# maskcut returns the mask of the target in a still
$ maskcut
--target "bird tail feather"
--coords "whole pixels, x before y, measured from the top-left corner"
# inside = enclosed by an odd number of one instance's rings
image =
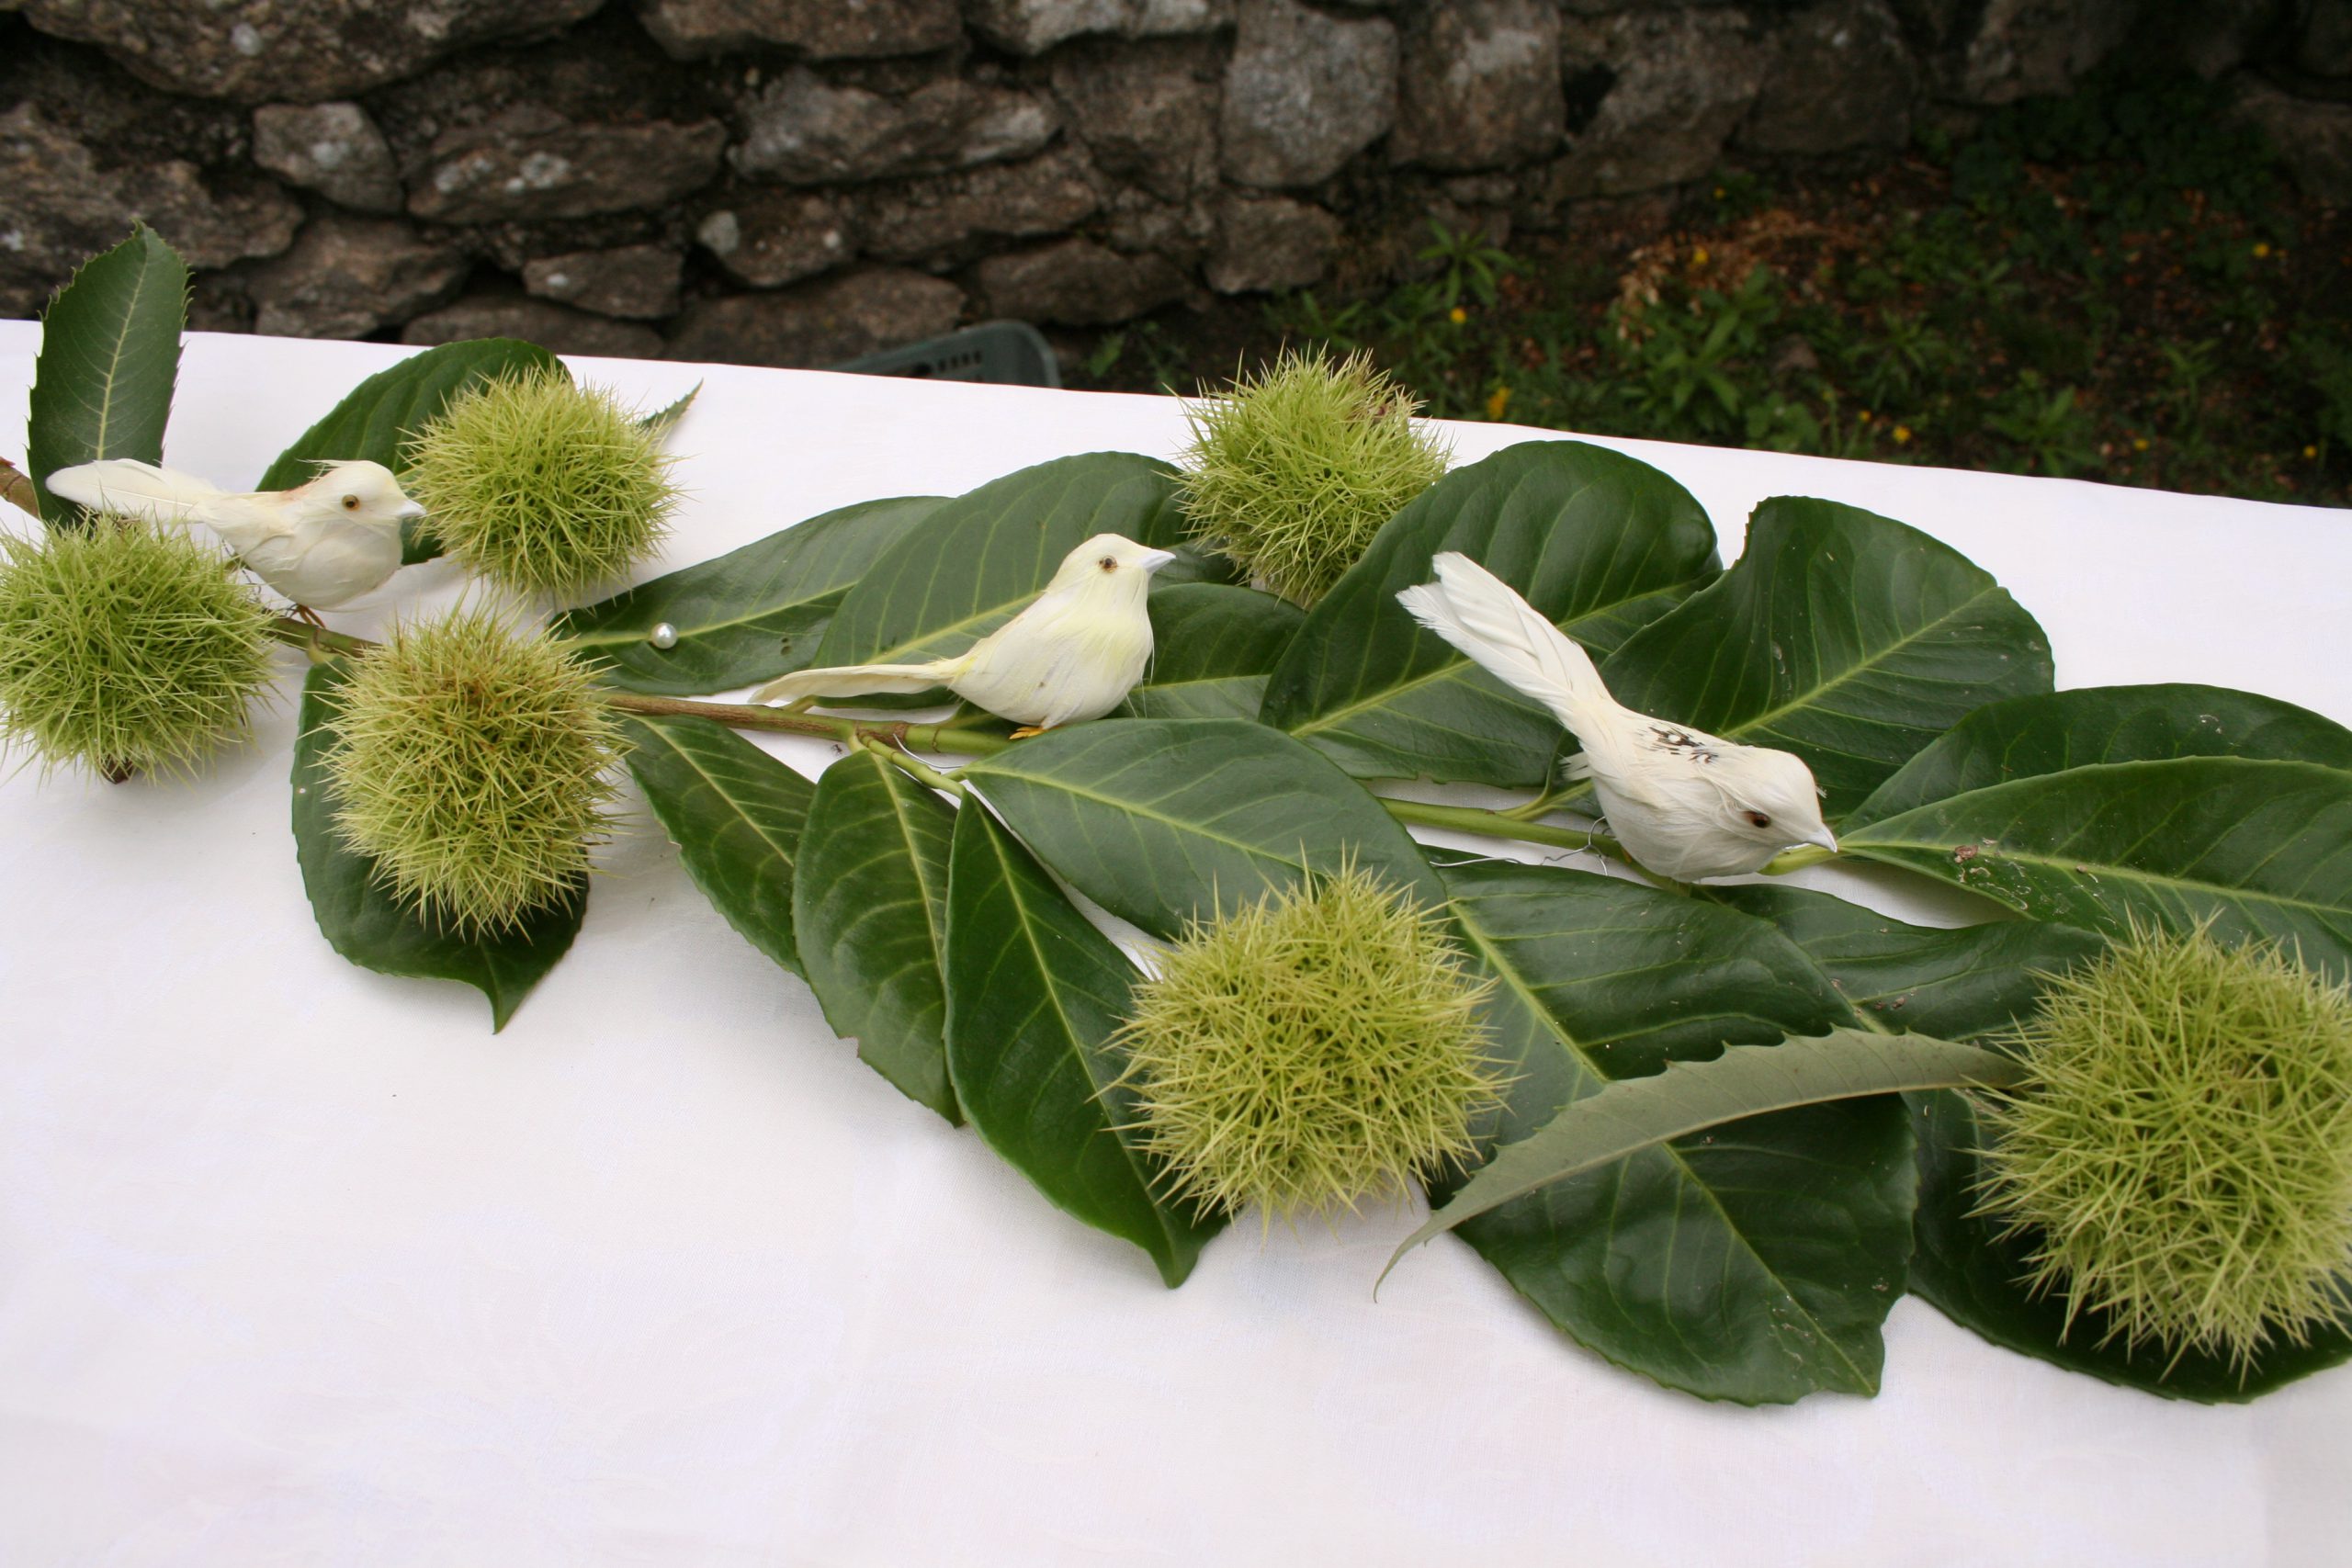
[[[808,698],[842,698],[881,694],[914,694],[938,687],[962,673],[969,660],[954,658],[918,664],[880,664],[822,668],[792,672],[768,682],[752,694],[752,702],[767,704],[786,703]]]
[[[1402,591],[1397,597],[1415,619],[1509,685],[1544,704],[1566,727],[1588,739],[1588,724],[1599,720],[1616,706],[1589,655],[1499,579],[1461,553],[1448,551],[1432,558],[1437,581]]]
[[[199,506],[222,495],[220,489],[199,478],[135,459],[103,459],[57,470],[47,477],[47,487],[54,493],[85,507],[139,517],[151,523],[187,521]]]

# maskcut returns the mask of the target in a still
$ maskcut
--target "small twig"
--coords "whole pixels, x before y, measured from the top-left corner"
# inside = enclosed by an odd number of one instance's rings
[[[41,515],[38,505],[36,490],[31,479],[5,457],[0,457],[0,498],[40,519]]]
[[[1521,819],[1506,812],[1376,796],[1392,816],[1401,822],[1451,829],[1492,838],[1504,838],[1574,850],[1589,850],[1632,865],[1629,855],[1614,839],[1588,829],[1546,825]]]
[[[1783,852],[1760,868],[1760,874],[1778,875],[1838,858],[1838,853],[1815,845],[1805,845]]]
[[[854,742],[858,748],[874,752],[918,782],[933,789],[962,797],[965,792],[965,785],[958,780],[924,763],[902,747],[888,744],[872,736],[860,734]]]

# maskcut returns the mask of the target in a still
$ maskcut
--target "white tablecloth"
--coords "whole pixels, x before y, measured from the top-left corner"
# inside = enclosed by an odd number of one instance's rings
[[[907,1100],[830,1036],[808,993],[719,921],[648,818],[611,852],[577,946],[498,1037],[470,989],[370,976],[338,960],[311,923],[287,824],[290,699],[194,786],[13,774],[0,793],[0,1563],[33,1565],[1389,1563],[2291,1565],[2352,1561],[2352,1369],[2242,1407],[2199,1408],[2120,1390],[1992,1348],[1911,1299],[1891,1314],[1883,1393],[1751,1412],[1663,1391],[1565,1342],[1464,1247],[1417,1253],[1373,1302],[1371,1280],[1412,1217],[1395,1213],[1294,1236],[1245,1224],[1217,1238],[1183,1290],[1165,1292],[1140,1253],[1061,1216],[978,1142]],[[1774,492],[1832,496],[1925,527],[1996,573],[2050,630],[2063,685],[2180,680],[2248,687],[2352,720],[2352,514],[2098,486],[1614,441],[1690,487],[1734,556],[1749,506]],[[675,441],[689,500],[660,570],[706,558],[828,508],[883,494],[959,491],[1032,462],[1101,447],[1174,455],[1183,429],[1170,400],[656,363],[574,362],[649,408],[707,382]],[[198,335],[187,343],[168,458],[224,483],[246,483],[311,420],[401,348]],[[38,330],[0,321],[0,450],[17,457]],[[403,573],[349,624],[456,582],[442,564]],[[1451,431],[1463,461],[1542,432],[1469,424]],[[777,745],[810,773],[822,749]]]

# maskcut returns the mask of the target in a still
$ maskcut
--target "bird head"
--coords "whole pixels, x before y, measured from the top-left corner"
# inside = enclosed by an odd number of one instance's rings
[[[1741,748],[1709,773],[1722,793],[1724,828],[1736,836],[1776,849],[1803,843],[1836,852],[1838,844],[1822,817],[1820,790],[1807,764],[1790,752],[1762,748]]]
[[[362,459],[338,462],[326,467],[302,488],[311,498],[352,521],[395,525],[424,516],[425,509],[404,492],[392,472],[381,463]]]
[[[1143,546],[1119,535],[1105,533],[1091,537],[1066,555],[1046,591],[1131,595],[1140,602],[1152,574],[1174,559],[1173,553]]]

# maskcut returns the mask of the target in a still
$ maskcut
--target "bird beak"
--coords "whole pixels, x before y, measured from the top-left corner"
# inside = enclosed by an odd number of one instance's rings
[[[1818,834],[1807,838],[1802,840],[1804,844],[1821,848],[1834,854],[1838,852],[1838,844],[1834,833],[1825,827]]]
[[[395,519],[401,522],[420,520],[426,515],[426,508],[421,503],[413,500],[406,500],[394,514]]]
[[[1175,553],[1163,550],[1150,550],[1146,553],[1146,557],[1142,564],[1144,571],[1148,574],[1154,572],[1176,559]]]

